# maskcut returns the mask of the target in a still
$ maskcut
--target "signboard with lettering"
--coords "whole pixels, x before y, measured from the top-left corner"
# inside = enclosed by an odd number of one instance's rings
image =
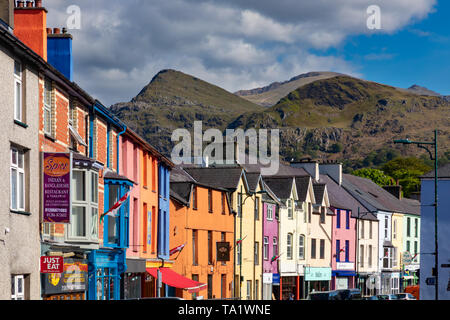
[[[40,267],[41,273],[62,273],[63,271],[63,257],[57,256],[41,256],[40,263]]]
[[[275,285],[279,285],[280,283],[280,274],[276,273],[278,274],[273,274],[272,277],[273,282],[271,282]]]
[[[42,274],[42,282],[43,286],[44,294],[56,294],[76,292],[84,291],[87,289],[88,273],[88,266],[87,261],[80,259],[74,259],[68,258],[64,259],[63,268],[63,273],[56,273]]]
[[[72,157],[70,153],[53,153],[43,152],[43,222],[58,223],[70,224],[71,208],[71,179]]]
[[[336,265],[336,270],[354,270],[355,268],[354,263],[352,262],[337,262]]]
[[[305,270],[305,281],[331,281],[332,269],[328,267],[306,267]]]

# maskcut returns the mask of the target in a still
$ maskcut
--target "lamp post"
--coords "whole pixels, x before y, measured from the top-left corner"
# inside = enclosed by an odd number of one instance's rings
[[[439,282],[438,273],[439,273],[438,268],[438,175],[437,171],[438,167],[437,150],[438,149],[437,144],[437,129],[434,130],[434,142],[426,142],[410,141],[409,139],[395,140],[394,141],[395,144],[416,144],[420,148],[425,149],[429,153],[431,160],[434,160],[434,168],[435,172],[434,183],[434,197],[435,219],[435,253],[434,251],[435,259],[435,300],[439,300],[438,297],[438,286]],[[432,152],[425,145],[430,145],[434,147],[434,158]]]

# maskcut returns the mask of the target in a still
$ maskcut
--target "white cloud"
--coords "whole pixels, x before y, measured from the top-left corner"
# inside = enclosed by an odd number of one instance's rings
[[[323,50],[340,46],[349,35],[379,32],[394,32],[416,20],[422,19],[432,12],[436,0],[377,0],[381,10],[382,30],[368,30],[366,26],[366,9],[374,0],[337,0],[333,1],[319,0],[245,0],[135,0],[131,1],[109,0],[80,0],[75,3],[81,8],[81,30],[70,30],[74,37],[74,78],[85,90],[103,101],[106,105],[131,99],[161,69],[172,68],[198,77],[231,91],[265,85],[275,81],[283,81],[301,73],[312,71],[333,71],[358,75],[358,67],[337,56],[312,54],[310,49]],[[44,5],[48,10],[48,27],[63,26],[68,18],[66,10],[74,1],[45,0]]]

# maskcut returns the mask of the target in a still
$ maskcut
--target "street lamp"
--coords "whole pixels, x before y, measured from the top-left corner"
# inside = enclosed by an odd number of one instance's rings
[[[437,170],[438,172],[437,143],[437,129],[434,130],[434,142],[424,142],[410,141],[409,139],[395,140],[394,141],[395,144],[416,144],[420,148],[425,149],[429,153],[431,160],[434,160],[435,177],[434,181],[435,189],[434,196],[435,218],[435,254],[434,252],[435,258],[435,300],[439,300],[438,297],[438,283],[439,285],[438,276],[438,175]],[[434,146],[434,158],[432,152],[425,146],[427,145]]]

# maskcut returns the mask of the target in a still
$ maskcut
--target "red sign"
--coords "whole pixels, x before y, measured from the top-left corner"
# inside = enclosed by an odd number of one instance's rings
[[[63,257],[57,256],[41,256],[41,260],[40,262],[41,268],[41,273],[63,273],[64,269]]]

